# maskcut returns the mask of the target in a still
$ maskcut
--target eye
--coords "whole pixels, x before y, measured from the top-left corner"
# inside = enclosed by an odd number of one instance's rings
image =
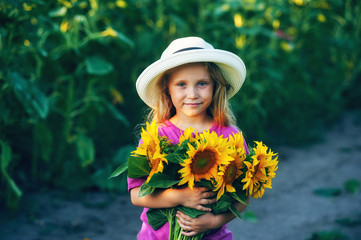
[[[200,87],[201,86],[207,86],[209,83],[205,81],[202,81],[198,83]]]
[[[181,87],[185,87],[187,85],[183,82],[180,82],[176,84],[177,86]]]

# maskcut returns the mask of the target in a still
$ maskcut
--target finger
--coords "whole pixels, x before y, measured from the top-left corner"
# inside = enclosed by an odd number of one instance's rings
[[[194,236],[199,233],[195,231],[191,231],[185,232],[187,231],[182,231],[181,233],[186,236],[190,236],[189,237]]]
[[[201,211],[210,212],[213,210],[210,208],[208,208],[202,205],[198,205],[197,207],[196,205],[196,209]]]
[[[208,192],[209,190],[209,188],[201,186],[199,187],[196,186],[193,188],[201,192]]]
[[[183,222],[178,219],[177,221],[181,229],[188,232],[192,231],[192,227],[183,223]]]
[[[190,221],[192,220],[192,218],[186,214],[180,211],[177,211],[176,217],[177,216],[179,218],[181,218],[185,220]]]
[[[200,199],[200,204],[205,205],[212,204],[217,202],[217,199],[202,199],[201,201]]]
[[[208,192],[204,192],[202,196],[205,198],[212,198],[216,196],[218,194],[216,192],[210,191],[206,191]]]
[[[193,218],[188,216],[188,215],[181,212],[180,212],[176,214],[176,217],[179,219],[185,224],[191,225],[193,220]]]
[[[178,219],[183,225],[188,226],[192,226],[192,221],[191,221],[187,219],[185,219],[181,217],[178,218]]]

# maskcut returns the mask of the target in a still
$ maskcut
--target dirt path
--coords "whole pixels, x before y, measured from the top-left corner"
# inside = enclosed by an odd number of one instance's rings
[[[328,133],[323,142],[306,148],[300,148],[281,147],[276,150],[280,155],[280,162],[276,177],[273,183],[273,189],[267,191],[262,199],[252,200],[247,213],[255,215],[254,221],[250,218],[240,221],[236,219],[230,223],[229,227],[234,234],[234,239],[271,240],[303,240],[310,239],[313,233],[323,230],[328,231],[337,230],[347,236],[349,240],[361,240],[361,193],[351,194],[344,190],[344,182],[350,179],[357,179],[361,182],[361,123],[355,124],[355,115],[347,115],[344,120]],[[10,217],[2,212],[0,216],[0,240],[54,240],[58,239],[77,240],[98,240],[135,239],[140,226],[139,214],[142,210],[131,205],[128,196],[117,196],[102,192],[90,192],[72,195],[57,191],[42,192],[25,195],[21,211],[16,216]],[[337,188],[341,190],[340,195],[333,197],[322,197],[314,194],[313,190],[321,188]],[[353,220],[355,226],[349,227],[336,223],[336,219],[346,219]]]

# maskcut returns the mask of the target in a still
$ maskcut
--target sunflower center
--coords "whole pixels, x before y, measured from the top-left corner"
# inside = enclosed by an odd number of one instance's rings
[[[227,184],[231,184],[233,182],[237,172],[237,166],[235,162],[233,160],[227,167],[225,171],[225,179],[224,179],[226,183]]]
[[[216,157],[215,152],[208,149],[203,150],[205,151],[200,151],[195,154],[191,165],[191,169],[192,173],[200,175],[200,174],[204,174],[208,173],[210,169],[212,169],[216,162]]]
[[[260,163],[260,161],[258,164],[254,166],[254,175],[256,175],[259,169]]]
[[[257,160],[261,162],[262,161],[267,157],[263,154],[261,154],[257,156]]]

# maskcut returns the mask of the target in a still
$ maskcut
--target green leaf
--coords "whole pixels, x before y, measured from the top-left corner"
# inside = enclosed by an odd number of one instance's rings
[[[323,231],[317,232],[312,234],[311,238],[307,239],[310,240],[346,240],[348,239],[347,235],[344,234],[338,230],[334,230],[330,231]]]
[[[355,214],[346,218],[340,218],[335,220],[335,222],[341,225],[348,227],[354,227],[360,225],[361,225],[361,214],[359,213],[357,214]]]
[[[49,16],[52,17],[61,17],[65,16],[67,12],[67,8],[64,6],[53,10],[49,12]]]
[[[152,187],[145,183],[143,183],[140,188],[140,189],[139,193],[138,198],[140,198],[147,195],[152,193],[154,192],[156,188]]]
[[[121,33],[117,31],[116,30],[117,34],[117,38],[123,42],[125,43],[132,48],[135,46],[134,42],[129,38],[122,33]]]
[[[91,139],[83,135],[79,135],[76,142],[77,150],[78,157],[80,158],[82,167],[86,167],[87,166],[93,162],[95,157],[95,150],[93,142]]]
[[[206,213],[206,212],[195,209],[182,206],[177,206],[178,210],[193,218],[195,218],[201,215]]]
[[[111,178],[109,177],[114,169],[113,169],[112,165],[106,165],[102,168],[99,168],[92,174],[91,178],[94,184],[102,190],[111,191],[117,191],[123,193],[128,193],[128,188],[126,175],[124,174],[116,178]]]
[[[335,197],[340,195],[341,193],[341,189],[337,188],[319,188],[321,189],[317,189],[313,191],[313,193],[319,196],[326,197]]]
[[[130,126],[129,122],[125,116],[117,109],[111,104],[109,102],[105,101],[104,103],[107,108],[115,119],[119,120],[121,122],[126,126],[128,127]]]
[[[229,210],[236,216],[240,219],[242,220],[242,217],[240,212],[238,212],[238,211],[234,205],[233,204],[229,206]]]
[[[0,159],[1,163],[0,161],[1,172],[6,172],[6,170],[11,160],[12,156],[12,154],[10,146],[5,142],[1,140],[0,139],[1,152]]]
[[[116,177],[125,172],[128,170],[128,163],[124,163],[124,164],[120,166],[111,174],[109,178],[113,178]]]
[[[344,184],[344,187],[347,192],[350,193],[357,194],[360,190],[360,185],[361,185],[359,180],[355,179],[351,179],[347,180]]]
[[[49,105],[48,100],[44,94],[40,91],[34,83],[29,80],[25,79],[16,72],[12,72],[9,76],[9,80],[17,98],[23,105],[28,113],[29,114],[35,117],[38,117],[43,119],[46,118],[49,112]]]
[[[138,178],[146,176],[150,175],[149,174],[151,169],[149,164],[149,160],[145,157],[139,156],[133,157],[135,156],[132,156],[128,158],[128,177],[133,178]]]
[[[223,194],[221,198],[212,206],[212,209],[215,214],[220,214],[225,212],[229,210],[229,206],[236,202],[234,199],[227,194]]]
[[[165,224],[168,220],[168,216],[172,210],[173,209],[149,209],[146,214],[147,214],[147,218],[148,222],[155,231]]]
[[[166,159],[170,162],[178,164],[184,160],[185,158],[185,151],[180,150],[176,150],[176,151],[166,156]]]
[[[35,155],[39,154],[44,161],[49,162],[51,158],[51,156],[53,149],[53,134],[52,132],[46,124],[39,122],[34,127],[34,138],[35,142],[34,147],[34,151]]]
[[[253,211],[247,210],[244,213],[244,219],[249,222],[254,223],[258,222],[258,219],[256,215]]]
[[[169,188],[180,182],[180,180],[177,180],[164,173],[155,173],[151,178],[148,183],[148,185],[157,188]]]
[[[186,154],[188,150],[188,146],[189,140],[185,140],[175,151],[167,156],[166,155],[166,159],[170,162],[178,164],[184,160],[186,158],[187,154]]]
[[[246,195],[242,194],[243,190],[241,193],[238,191],[230,193],[233,198],[239,202],[247,206],[249,205],[245,202],[249,199],[248,198]]]
[[[114,68],[112,64],[108,62],[100,56],[98,55],[92,55],[94,56],[87,57],[85,61],[86,65],[87,72],[90,74],[99,75],[104,75],[110,73]]]
[[[22,191],[20,189],[8,173],[7,170],[8,167],[12,158],[12,155],[10,146],[5,142],[1,140],[0,141],[1,150],[0,159],[0,172],[6,183],[6,203],[8,207],[12,208],[16,208],[18,204],[19,200],[22,195]]]

